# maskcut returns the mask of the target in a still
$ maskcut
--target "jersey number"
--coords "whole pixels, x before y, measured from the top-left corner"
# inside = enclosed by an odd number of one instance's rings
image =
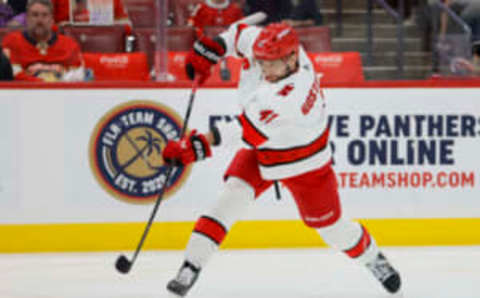
[[[272,110],[264,110],[260,111],[260,120],[261,122],[265,122],[267,124],[269,123],[279,116],[279,115]]]

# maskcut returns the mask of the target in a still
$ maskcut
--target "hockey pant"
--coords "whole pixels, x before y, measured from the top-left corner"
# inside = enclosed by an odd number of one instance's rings
[[[295,201],[302,219],[307,226],[314,228],[328,245],[365,264],[374,259],[378,253],[377,245],[366,229],[358,223],[342,218],[335,173],[329,164],[317,170],[280,181],[291,193]],[[233,224],[241,217],[245,215],[258,197],[274,183],[274,182],[262,179],[259,171],[255,154],[252,150],[242,149],[236,155],[226,172],[224,187],[216,204],[197,221],[185,252],[186,259],[199,268],[203,268],[222,242]]]

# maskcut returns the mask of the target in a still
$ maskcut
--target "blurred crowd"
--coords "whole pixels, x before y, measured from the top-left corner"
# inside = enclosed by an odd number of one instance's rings
[[[148,0],[0,0],[0,27],[7,28],[1,38],[2,54],[2,68],[7,70],[1,73],[13,73],[13,77],[17,80],[40,81],[84,81],[87,77],[83,66],[80,42],[89,36],[66,34],[68,26],[97,25],[112,26],[124,24],[125,36],[134,28],[139,27],[153,28],[155,25],[154,0]],[[301,1],[297,0],[255,1],[206,0],[174,1],[169,0],[168,26],[187,26],[198,29],[212,26],[217,27],[225,27],[247,15],[257,11],[265,11],[268,15],[268,22],[284,20],[294,26],[312,26],[322,24],[322,17],[319,10],[318,1],[312,0]],[[147,10],[136,14],[139,6],[147,4]],[[9,71],[8,62],[9,60],[13,70]],[[3,79],[12,77],[9,75],[2,75]],[[130,45],[129,52],[134,48]],[[128,14],[131,8],[133,14]]]
[[[89,42],[97,44],[102,52],[100,31],[89,30],[84,27],[106,26],[117,27],[109,35],[119,34],[122,39],[121,44],[109,52],[129,52],[142,50],[153,45],[149,45],[139,48],[139,44],[151,42],[157,20],[154,0],[0,0],[0,10],[1,70],[0,79],[10,79],[34,81],[79,81],[90,80],[94,77],[85,69],[83,51],[92,53],[92,49],[85,50]],[[259,11],[265,12],[268,17],[265,23],[284,21],[297,28],[327,27],[322,9],[322,0],[168,0],[168,10],[166,24],[171,28],[190,28],[195,32],[201,32],[195,29],[208,29],[212,32],[217,33],[230,24],[249,14]],[[452,67],[463,72],[480,75],[480,0],[403,0],[374,1],[378,9],[380,2],[386,2],[397,10],[403,2],[404,25],[416,24],[430,34],[432,19],[437,18],[440,24],[438,42],[442,47],[443,37],[449,33],[448,28],[452,25],[446,12],[435,16],[433,7],[440,1],[455,12],[471,28],[471,54],[464,57],[454,57]],[[177,39],[185,41],[196,34],[183,30],[178,33]],[[424,44],[425,51],[431,50],[431,40],[438,37],[425,35]],[[149,68],[152,64],[152,56],[147,56]],[[113,46],[111,42],[106,41],[106,46]],[[74,29],[83,26],[83,31]],[[149,33],[146,38],[140,35]]]
[[[451,58],[450,57],[446,58],[450,60],[450,71],[457,74],[480,75],[480,0],[443,0],[445,5],[449,7],[452,11],[458,15],[471,31],[469,47],[471,51],[468,56],[464,57],[461,54]],[[444,13],[442,14],[440,26],[439,46],[441,50],[446,48],[450,52],[455,52],[452,45],[459,41],[448,38],[450,18]]]

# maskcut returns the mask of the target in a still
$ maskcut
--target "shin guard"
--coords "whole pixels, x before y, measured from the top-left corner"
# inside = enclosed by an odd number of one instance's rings
[[[204,267],[213,254],[221,244],[226,236],[230,228],[233,224],[240,216],[244,215],[255,199],[255,194],[253,188],[240,179],[231,176],[226,182],[223,190],[218,200],[210,211],[200,217],[195,226],[185,252],[185,258],[197,267],[200,268]]]
[[[363,264],[365,264],[373,260],[378,254],[378,248],[374,240],[363,226],[358,223],[341,218],[333,224],[325,228],[317,229],[318,232],[326,243],[336,249],[342,251],[350,257],[358,261]]]

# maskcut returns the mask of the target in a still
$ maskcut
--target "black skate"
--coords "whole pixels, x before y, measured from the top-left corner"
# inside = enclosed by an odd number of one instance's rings
[[[400,289],[401,281],[399,273],[393,268],[383,254],[379,253],[374,261],[366,265],[367,267],[373,274],[382,284],[387,291],[391,293],[396,293]]]
[[[180,297],[184,297],[196,281],[200,272],[200,268],[195,267],[194,265],[187,261],[185,261],[179,271],[176,277],[170,281],[167,285],[167,289],[172,293],[177,295]]]

